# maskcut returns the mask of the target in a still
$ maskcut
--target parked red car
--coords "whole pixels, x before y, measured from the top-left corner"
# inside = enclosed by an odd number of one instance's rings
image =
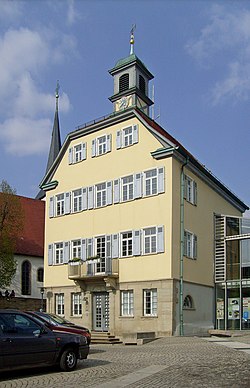
[[[73,323],[55,314],[38,311],[26,311],[26,313],[36,318],[41,320],[44,323],[53,331],[67,332],[70,333],[82,335],[86,337],[88,345],[90,344],[91,340],[91,335],[90,331],[86,328],[82,326],[76,325]]]

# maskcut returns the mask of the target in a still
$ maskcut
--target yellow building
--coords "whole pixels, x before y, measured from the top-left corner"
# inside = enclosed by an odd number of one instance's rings
[[[121,60],[109,71],[114,80],[114,93],[110,98],[114,108],[112,114],[69,133],[56,159],[41,182],[41,187],[46,193],[45,262],[45,284],[48,311],[64,316],[76,323],[88,326],[93,331],[106,331],[121,338],[125,342],[136,342],[141,338],[149,336],[162,336],[204,332],[214,326],[214,213],[240,216],[248,207],[227,188],[177,141],[157,123],[149,117],[151,102],[148,86],[153,75],[134,53],[132,39],[130,56]]]

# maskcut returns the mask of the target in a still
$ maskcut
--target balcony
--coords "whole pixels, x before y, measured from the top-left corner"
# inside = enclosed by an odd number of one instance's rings
[[[105,258],[105,259],[88,260],[84,262],[81,261],[77,262],[72,262],[68,264],[68,278],[71,280],[82,280],[86,281],[90,280],[101,279],[108,277],[118,278],[119,274],[119,263],[118,259]]]

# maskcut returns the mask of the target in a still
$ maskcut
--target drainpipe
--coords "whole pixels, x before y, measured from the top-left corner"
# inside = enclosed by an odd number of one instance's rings
[[[180,280],[179,301],[179,310],[180,332],[180,336],[184,335],[183,314],[183,273],[184,251],[184,195],[185,179],[184,168],[188,163],[188,158],[187,158],[185,163],[182,165],[181,170],[181,185],[180,208]]]

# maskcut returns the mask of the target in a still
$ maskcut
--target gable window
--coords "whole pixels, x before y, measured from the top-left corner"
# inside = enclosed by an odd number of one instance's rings
[[[144,77],[141,75],[139,75],[139,88],[142,93],[146,94],[146,85]]]
[[[132,200],[134,196],[134,179],[133,175],[132,175],[125,177],[121,179],[122,187],[122,201],[125,201]]]
[[[107,194],[106,189],[106,183],[100,183],[102,184],[98,184],[95,186],[96,202],[96,207],[102,207],[106,205]]]
[[[87,143],[81,143],[69,148],[69,155],[68,153],[69,160],[69,164],[74,164],[86,159],[86,151]]]
[[[73,191],[73,212],[78,212],[82,210],[82,189],[78,189]]]
[[[143,312],[144,316],[157,316],[157,289],[147,289],[143,290]]]
[[[121,316],[133,316],[134,314],[134,295],[133,290],[127,290],[125,291],[121,291]]]
[[[190,232],[185,230],[184,233],[184,255],[189,258],[194,259],[198,258],[197,257],[197,236],[194,234]]]
[[[129,75],[130,74],[126,73],[122,75],[121,76],[119,79],[119,93],[125,91],[129,89]]]
[[[44,278],[44,269],[42,268],[38,268],[37,273],[37,281],[39,282],[43,282]]]
[[[130,232],[122,232],[121,235],[121,257],[123,257],[132,256],[133,252],[133,236],[132,231],[128,231]]]
[[[81,293],[72,293],[71,296],[71,315],[73,316],[77,316],[82,315],[82,302]]]
[[[22,263],[21,273],[22,289],[22,295],[31,295],[31,263],[27,260]]]
[[[133,144],[133,132],[132,125],[131,127],[125,128],[123,131],[123,143],[124,147],[126,147]]]
[[[92,157],[99,156],[111,151],[111,134],[109,135],[104,135],[92,140]]]
[[[134,125],[127,127],[117,131],[116,138],[116,149],[123,148],[130,146],[134,144],[138,143],[138,125]]]
[[[64,214],[65,210],[65,201],[64,194],[58,194],[60,195],[56,195],[56,215],[59,216]]]
[[[72,241],[71,247],[72,251],[72,259],[77,258],[81,258],[81,240],[79,239],[80,240],[76,240]]]
[[[55,246],[55,264],[62,264],[63,262],[63,244],[61,241],[60,243],[56,243]]]
[[[185,183],[184,192],[184,196],[186,200],[194,205],[198,204],[197,203],[197,185],[195,181],[191,178],[189,176],[185,175]]]
[[[57,293],[59,294],[55,294],[55,310],[56,314],[60,316],[64,315],[64,294],[62,293]]]
[[[184,300],[183,304],[183,308],[186,309],[193,309],[194,307],[193,300],[191,296],[189,295],[187,295]]]

